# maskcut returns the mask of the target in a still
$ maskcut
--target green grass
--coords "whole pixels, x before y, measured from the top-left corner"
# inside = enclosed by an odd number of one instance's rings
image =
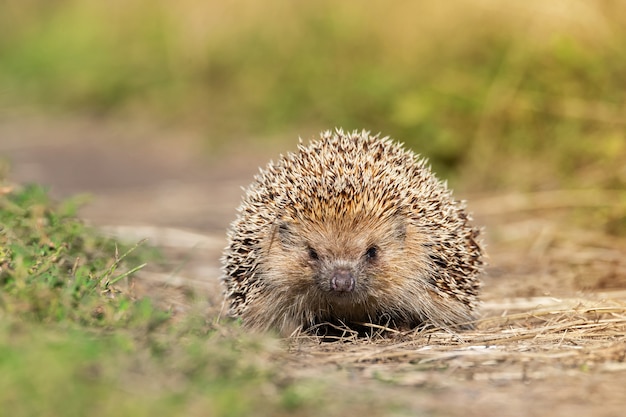
[[[58,205],[53,203],[41,186],[31,185],[0,196],[0,289],[0,302],[4,311],[33,321],[52,322],[70,321],[95,326],[109,326],[128,322],[135,313],[132,308],[132,294],[127,292],[126,277],[143,266],[142,258],[153,258],[155,254],[146,248],[128,247],[99,236],[75,217],[77,202],[71,200]]]
[[[279,346],[272,339],[252,338],[235,329],[210,330],[201,334],[180,328],[140,335],[133,327],[106,334],[83,328],[71,328],[3,320],[0,331],[0,408],[11,411],[11,416],[168,416],[177,415],[200,416],[338,416],[356,411],[375,416],[382,415],[393,406],[392,402],[367,392],[364,387],[350,387],[345,378],[292,378],[285,372],[289,367],[281,357]],[[345,394],[337,397],[333,389],[347,390]]]
[[[380,131],[408,143],[431,158],[438,173],[477,189],[584,187],[622,187],[626,182],[622,167],[626,164],[622,93],[626,88],[626,53],[622,46],[626,38],[626,9],[621,2],[597,1],[580,7],[558,6],[538,1],[506,7],[496,0],[477,3],[467,0],[423,4],[404,0],[391,9],[385,2],[373,2],[364,8],[358,0],[296,4],[287,0],[215,2],[191,0],[174,5],[144,0],[133,0],[112,5],[94,0],[31,1],[27,3],[14,0],[6,2],[0,15],[0,89],[5,107],[19,103],[38,106],[46,112],[76,112],[114,117],[144,117],[177,126],[200,128],[213,143],[244,137],[260,138],[287,132],[304,135],[335,126]]]
[[[273,383],[270,370],[246,359],[245,355],[255,356],[258,350],[244,345],[234,347],[235,340],[208,336],[192,337],[185,335],[177,341],[173,335],[162,334],[159,341],[154,335],[139,338],[133,328],[113,334],[94,333],[84,329],[72,329],[10,322],[2,325],[0,336],[4,341],[0,347],[0,406],[18,416],[40,415],[61,416],[81,416],[204,415],[227,416],[252,415],[255,408],[263,402],[261,391],[263,385]],[[268,407],[268,411],[280,405],[280,398],[273,398],[274,407]]]

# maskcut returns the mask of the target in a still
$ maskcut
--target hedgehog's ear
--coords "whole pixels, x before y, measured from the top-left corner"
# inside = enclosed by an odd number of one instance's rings
[[[407,230],[407,226],[406,221],[402,218],[399,217],[395,219],[393,232],[396,239],[403,242],[406,238]]]
[[[296,236],[293,230],[293,226],[290,222],[284,221],[279,221],[274,223],[273,232],[273,238],[277,237],[279,241],[282,245],[287,247],[296,245]]]

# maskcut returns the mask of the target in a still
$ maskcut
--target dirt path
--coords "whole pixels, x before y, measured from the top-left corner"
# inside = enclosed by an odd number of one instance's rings
[[[226,151],[218,158],[207,157],[198,146],[198,136],[176,132],[165,132],[143,127],[115,126],[82,121],[4,122],[0,123],[0,156],[8,157],[13,164],[12,179],[16,182],[35,182],[49,185],[54,196],[66,197],[80,193],[91,193],[94,200],[80,211],[83,218],[106,231],[133,240],[150,237],[152,243],[163,247],[171,256],[175,273],[148,272],[141,279],[141,289],[176,311],[187,311],[190,307],[186,288],[207,295],[210,308],[220,308],[219,255],[225,243],[224,232],[240,199],[240,187],[246,185],[259,167],[280,151],[252,152]],[[484,287],[485,315],[497,317],[505,312],[544,308],[573,308],[582,301],[622,305],[626,299],[626,242],[606,235],[603,231],[578,229],[563,214],[574,205],[589,207],[610,205],[615,195],[563,192],[531,195],[511,195],[467,196],[478,223],[486,225],[490,264]],[[572,363],[557,357],[560,349],[551,349],[544,358],[500,355],[467,362],[446,359],[446,369],[427,369],[404,379],[393,367],[399,360],[384,355],[361,365],[349,358],[346,366],[331,362],[332,369],[357,370],[356,375],[369,383],[387,373],[394,380],[400,382],[396,392],[420,402],[415,409],[427,410],[437,415],[480,416],[570,415],[621,416],[626,405],[624,394],[626,344],[623,334],[604,346],[614,355],[597,362],[590,356],[582,356]],[[308,346],[293,357],[302,365],[320,352]]]

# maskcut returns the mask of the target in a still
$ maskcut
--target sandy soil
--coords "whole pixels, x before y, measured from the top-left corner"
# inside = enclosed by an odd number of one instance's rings
[[[487,318],[522,312],[552,310],[553,316],[538,326],[535,314],[493,326],[486,324],[473,336],[474,343],[464,344],[434,335],[431,344],[441,342],[435,356],[427,352],[428,340],[420,336],[391,345],[371,342],[326,346],[296,342],[291,354],[295,366],[304,374],[331,368],[389,395],[410,400],[416,410],[435,415],[472,416],[567,416],[574,415],[623,416],[626,403],[624,392],[626,343],[622,318],[626,301],[626,242],[599,230],[589,230],[578,227],[571,212],[581,211],[583,216],[613,203],[618,196],[605,193],[562,191],[527,195],[460,195],[468,199],[478,224],[485,224],[490,264],[485,278],[483,315]],[[0,123],[0,155],[12,161],[12,181],[48,184],[54,196],[66,197],[80,193],[91,193],[93,201],[82,209],[81,216],[106,232],[132,240],[148,237],[153,244],[163,247],[170,259],[170,273],[162,269],[145,272],[138,281],[139,289],[181,313],[191,310],[189,291],[206,296],[209,309],[220,309],[219,258],[226,230],[241,196],[241,187],[247,184],[259,167],[286,149],[252,151],[231,146],[215,157],[201,150],[197,134],[158,130],[144,126],[106,125],[91,121],[4,121]],[[572,338],[573,322],[588,333]],[[497,354],[481,351],[467,355],[478,348],[495,347]],[[506,329],[520,330],[506,343]],[[598,314],[596,325],[603,325],[601,334],[589,315]],[[475,343],[478,339],[491,335],[491,342]],[[391,380],[394,384],[380,384],[380,380]]]

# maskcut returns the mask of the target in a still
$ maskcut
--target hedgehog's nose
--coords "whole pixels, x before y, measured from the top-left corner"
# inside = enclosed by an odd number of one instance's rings
[[[340,292],[350,292],[354,290],[355,284],[355,279],[353,274],[350,270],[341,268],[333,271],[331,277],[331,287],[333,291]]]

